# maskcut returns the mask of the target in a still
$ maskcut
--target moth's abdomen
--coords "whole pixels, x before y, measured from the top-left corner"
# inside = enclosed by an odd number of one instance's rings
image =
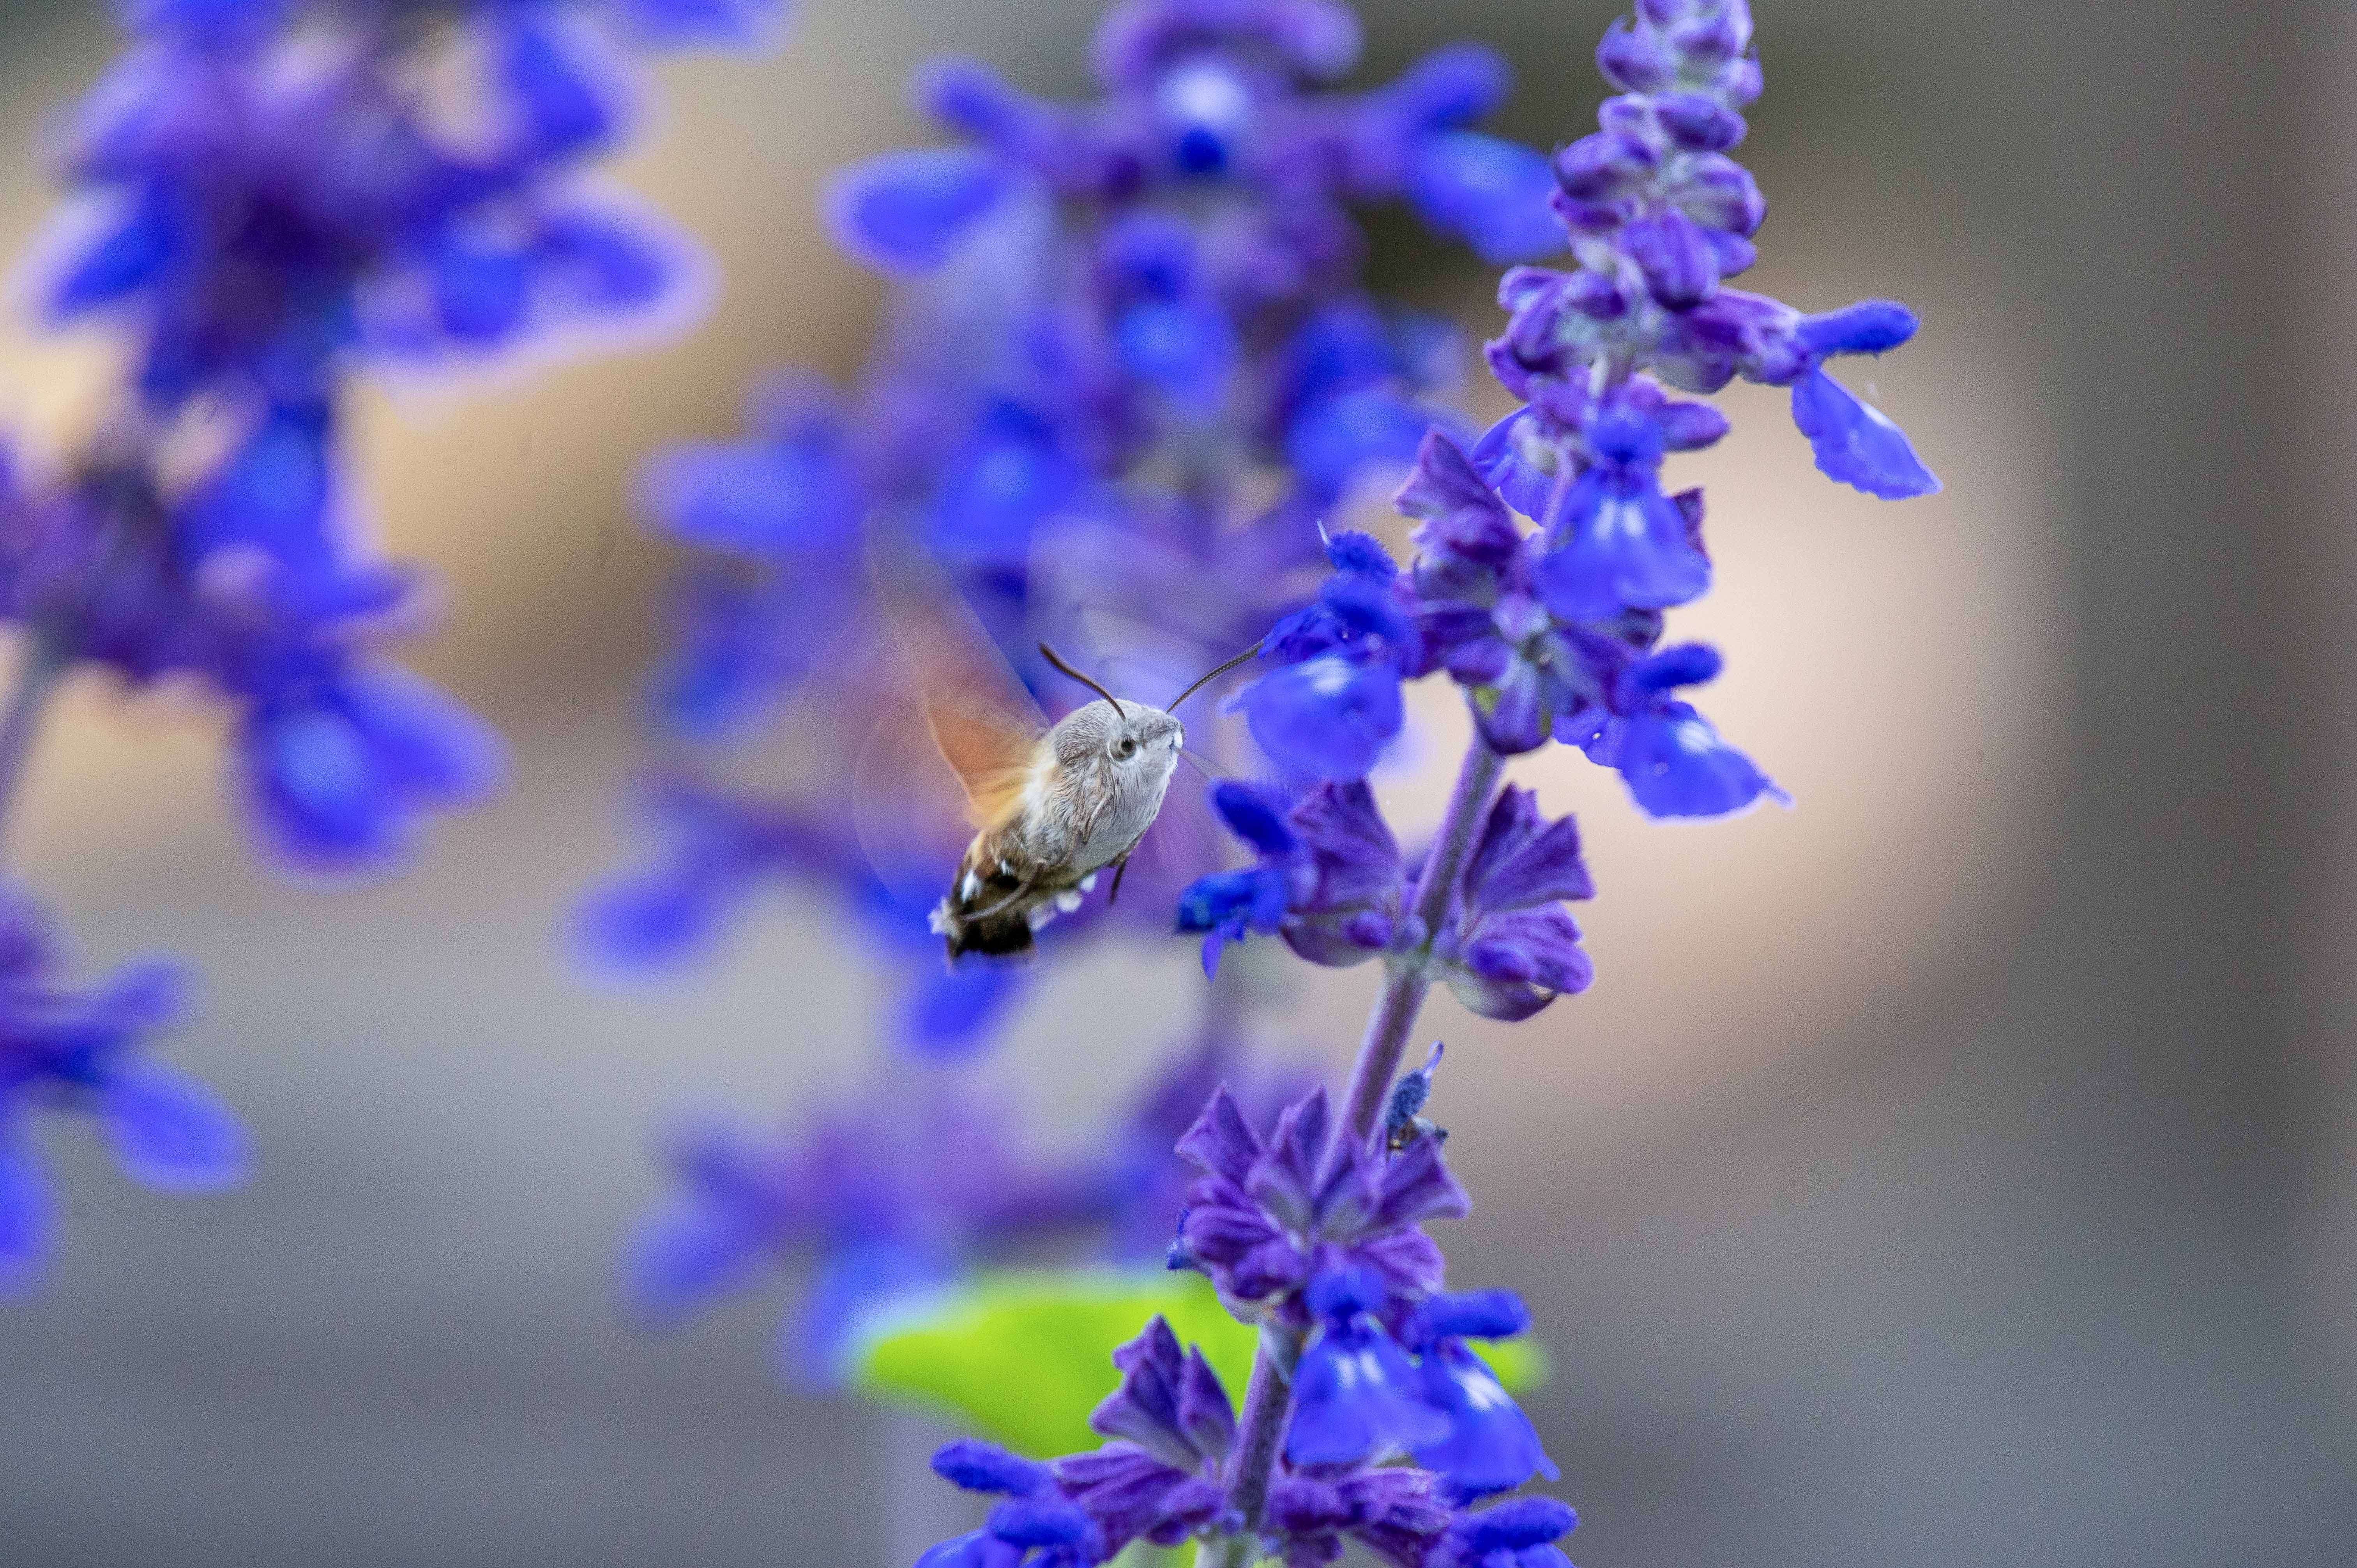
[[[1027,955],[1034,945],[1026,884],[1011,872],[994,870],[987,875],[975,866],[971,851],[948,893],[931,913],[931,929],[944,938],[947,956],[952,962],[971,952],[996,958]]]
[[[1090,877],[1076,887],[1067,867],[1044,865],[1027,854],[1015,832],[1001,830],[978,835],[968,849],[951,886],[931,916],[931,930],[943,937],[948,958],[953,962],[968,953],[1007,959],[1028,955],[1033,945],[1033,931],[1058,912],[1075,908]]]

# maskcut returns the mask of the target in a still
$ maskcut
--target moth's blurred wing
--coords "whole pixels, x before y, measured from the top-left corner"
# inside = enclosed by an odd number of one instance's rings
[[[914,545],[890,546],[879,541],[871,545],[871,564],[878,597],[902,654],[922,718],[940,756],[954,774],[965,796],[967,822],[977,830],[996,825],[1015,810],[1049,723],[972,611],[931,558]]]
[[[948,885],[972,831],[965,823],[966,798],[942,761],[914,694],[903,693],[898,700],[885,701],[854,762],[849,813],[856,838],[873,871],[896,907],[904,907],[920,928],[922,914]]]
[[[980,714],[954,697],[927,702],[926,715],[934,744],[957,777],[966,800],[965,821],[977,831],[999,824],[1014,812],[1027,785],[1041,730],[1022,730],[1001,724],[995,715]]]

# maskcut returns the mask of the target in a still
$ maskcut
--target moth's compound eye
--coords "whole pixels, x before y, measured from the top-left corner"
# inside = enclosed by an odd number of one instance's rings
[[[1135,755],[1136,748],[1135,741],[1126,736],[1114,742],[1111,749],[1112,756],[1117,760],[1126,760]]]

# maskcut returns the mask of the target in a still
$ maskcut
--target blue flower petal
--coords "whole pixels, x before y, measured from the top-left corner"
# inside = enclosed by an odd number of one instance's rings
[[[911,987],[902,1007],[899,1038],[920,1055],[936,1060],[962,1058],[989,1043],[991,1028],[1022,988],[1024,972],[1005,964],[969,964],[949,971],[939,962],[938,943],[928,943],[923,973]]]
[[[796,1386],[812,1390],[840,1389],[849,1373],[859,1336],[877,1308],[909,1293],[941,1285],[950,1276],[941,1263],[906,1246],[884,1241],[837,1254],[824,1263],[802,1302],[786,1324],[780,1346],[781,1366]]]
[[[1207,413],[1218,408],[1236,359],[1236,344],[1226,314],[1210,306],[1193,302],[1148,302],[1125,312],[1115,328],[1115,344],[1125,370],[1183,404]]]
[[[994,411],[944,476],[933,507],[931,542],[945,558],[963,564],[1018,568],[1028,564],[1034,528],[1065,510],[1083,481],[1080,465],[1059,446],[1055,431],[1033,413],[1009,404]]]
[[[1407,465],[1413,462],[1424,439],[1435,424],[1433,416],[1381,390],[1365,390],[1321,401],[1308,407],[1295,423],[1286,440],[1288,461],[1312,495],[1339,496],[1367,468],[1379,465]]]
[[[1244,712],[1254,740],[1277,768],[1289,776],[1340,782],[1364,778],[1405,724],[1398,671],[1386,663],[1356,664],[1341,654],[1326,654],[1273,672],[1239,693],[1233,703]]]
[[[1564,620],[1594,622],[1614,618],[1626,608],[1663,608],[1688,602],[1708,590],[1711,574],[1709,558],[1695,545],[1684,513],[1672,499],[1663,494],[1650,469],[1615,470],[1599,467],[1589,470],[1572,485],[1559,516],[1550,521],[1554,547],[1539,557],[1534,574],[1547,607]]]
[[[1049,1487],[1052,1480],[1047,1466],[1017,1455],[994,1444],[975,1439],[962,1439],[946,1444],[934,1453],[930,1465],[936,1474],[963,1490],[1011,1497],[1026,1497]]]
[[[733,879],[701,865],[685,864],[619,879],[589,896],[576,916],[576,933],[582,949],[594,961],[626,968],[659,968],[681,962],[705,947],[719,928],[740,886]]]
[[[984,1530],[976,1530],[941,1542],[924,1552],[913,1568],[1014,1568],[1025,1555],[1024,1549],[1000,1541]]]
[[[194,1081],[164,1069],[144,1065],[113,1074],[101,1091],[101,1109],[124,1173],[145,1185],[167,1191],[214,1190],[242,1183],[251,1172],[249,1141],[239,1123],[212,1092]]]
[[[647,504],[675,536],[690,542],[756,555],[805,550],[843,542],[860,521],[860,490],[845,455],[819,443],[690,444],[671,447],[651,465],[642,487]]]
[[[53,1223],[53,1205],[47,1180],[28,1148],[13,1133],[0,1127],[0,1294],[27,1285],[48,1254]]]
[[[1263,855],[1280,858],[1293,854],[1298,844],[1279,807],[1264,790],[1235,780],[1223,780],[1214,786],[1211,793],[1212,806],[1231,831]]]
[[[1351,1465],[1399,1450],[1412,1450],[1444,1441],[1451,1431],[1448,1416],[1426,1402],[1417,1373],[1397,1344],[1372,1319],[1361,1316],[1341,1326],[1329,1325],[1301,1359],[1294,1381],[1295,1405],[1286,1438],[1286,1459],[1297,1466]]]
[[[500,79],[522,121],[522,130],[543,156],[560,151],[573,152],[607,138],[618,124],[618,108],[610,87],[595,80],[592,69],[577,58],[547,28],[526,22],[514,22],[505,29],[500,59]]]
[[[186,235],[159,198],[151,197],[139,202],[122,222],[83,251],[51,291],[49,308],[60,318],[117,300],[153,283],[179,258]]]
[[[1701,643],[1685,643],[1661,650],[1634,666],[1628,674],[1631,685],[1641,691],[1659,693],[1713,682],[1723,671],[1724,659],[1714,646]]]
[[[1534,519],[1544,518],[1555,492],[1556,483],[1553,476],[1540,472],[1524,461],[1515,443],[1516,429],[1532,417],[1532,411],[1525,407],[1501,419],[1482,435],[1469,456],[1475,469],[1515,511]]]
[[[946,261],[976,223],[998,203],[1008,188],[1008,174],[999,160],[986,152],[967,148],[940,148],[888,154],[856,166],[838,175],[826,193],[826,208],[834,235],[847,252],[881,271],[906,274],[927,272]]]
[[[662,1321],[727,1291],[744,1277],[759,1256],[759,1236],[740,1219],[704,1202],[676,1200],[642,1221],[625,1253],[623,1286],[632,1306],[645,1317]]]
[[[1529,1329],[1531,1319],[1528,1308],[1513,1292],[1494,1290],[1436,1294],[1424,1301],[1414,1314],[1415,1332],[1409,1337],[1412,1344],[1448,1338],[1501,1338],[1520,1336]]]
[[[423,680],[389,664],[355,672],[342,688],[346,710],[367,736],[378,765],[409,802],[447,806],[478,800],[495,789],[505,773],[505,750],[498,737],[468,710]]]
[[[1803,317],[1796,330],[1801,342],[1811,353],[1822,356],[1884,353],[1910,340],[1919,327],[1917,316],[1906,306],[1893,301],[1867,299],[1833,312]]]
[[[1487,1563],[1491,1552],[1525,1553],[1543,1548],[1577,1527],[1577,1514],[1569,1506],[1548,1497],[1525,1497],[1506,1501],[1481,1512],[1464,1515],[1449,1527],[1450,1541],[1458,1548],[1460,1561]],[[1517,1558],[1517,1568],[1530,1560]]]
[[[1639,807],[1653,817],[1714,817],[1742,810],[1764,796],[1788,802],[1790,799],[1745,755],[1724,741],[1712,725],[1686,703],[1671,701],[1653,707],[1627,722],[1616,761]]]
[[[616,315],[650,309],[683,283],[694,265],[692,251],[683,242],[649,223],[630,221],[608,213],[575,210],[550,215],[533,241],[532,258],[534,289],[556,306],[605,315]]]
[[[1092,1521],[1081,1509],[1059,1499],[1024,1497],[997,1505],[991,1512],[989,1526],[992,1534],[1012,1545],[1038,1549],[1074,1546],[1088,1540],[1096,1532]],[[1093,1554],[1082,1561],[1095,1561]]]
[[[239,751],[252,821],[269,846],[297,865],[320,869],[348,868],[382,861],[405,850],[420,813],[468,802],[493,789],[503,767],[498,738],[458,705],[404,672],[388,669],[342,672],[335,683],[299,688],[257,703],[240,730]]]
[[[518,252],[454,242],[442,246],[435,256],[432,271],[436,313],[444,329],[455,338],[478,346],[490,346],[512,334],[523,324],[529,301],[531,274],[526,257]]]
[[[1416,1464],[1445,1476],[1459,1501],[1513,1489],[1537,1475],[1551,1480],[1560,1477],[1556,1466],[1548,1458],[1531,1423],[1480,1358],[1455,1340],[1443,1340],[1425,1355],[1420,1368],[1425,1398],[1446,1414],[1450,1427],[1445,1439],[1414,1450]]]
[[[1896,499],[1937,493],[1942,484],[1917,456],[1902,430],[1884,414],[1857,398],[1819,367],[1814,367],[1792,385],[1792,411],[1796,425],[1811,442],[1818,468],[1830,478],[1880,499]]]
[[[1556,183],[1547,156],[1520,145],[1469,132],[1455,132],[1426,137],[1415,148],[1410,172],[1409,197],[1422,219],[1437,231],[1465,239],[1486,262],[1498,265],[1534,261],[1562,252],[1568,244],[1567,234],[1548,203]]]
[[[330,569],[331,546],[323,530],[333,477],[326,417],[315,410],[274,410],[198,490],[181,512],[187,547],[199,558],[228,545],[253,545],[292,572],[315,575]]]

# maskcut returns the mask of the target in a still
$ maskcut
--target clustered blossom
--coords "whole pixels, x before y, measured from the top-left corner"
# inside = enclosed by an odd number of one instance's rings
[[[1634,26],[1618,24],[1598,52],[1601,69],[1623,93],[1603,105],[1600,130],[1556,154],[1555,210],[1567,229],[1575,271],[1517,266],[1501,287],[1510,322],[1487,351],[1491,369],[1524,405],[1468,448],[1445,431],[1428,433],[1398,505],[1417,522],[1414,567],[1403,575],[1367,545],[1334,550],[1329,624],[1361,637],[1271,639],[1263,657],[1279,667],[1237,696],[1264,749],[1292,776],[1337,780],[1362,777],[1400,723],[1396,682],[1441,670],[1466,689],[1485,742],[1506,756],[1561,740],[1621,773],[1640,808],[1655,816],[1717,816],[1781,792],[1677,693],[1717,677],[1718,655],[1697,645],[1662,648],[1663,612],[1702,596],[1712,582],[1700,490],[1665,493],[1660,473],[1667,454],[1708,447],[1729,429],[1716,408],[1670,392],[1715,392],[1736,376],[1792,389],[1794,416],[1827,475],[1886,499],[1931,493],[1938,485],[1891,422],[1846,392],[1824,369],[1833,356],[1888,351],[1912,336],[1915,319],[1902,306],[1874,300],[1815,317],[1724,284],[1751,265],[1765,200],[1730,153],[1746,129],[1738,113],[1760,90],[1745,0],[1644,0]]]
[[[802,798],[864,798],[899,769],[877,763],[878,717],[906,711],[870,579],[876,556],[927,555],[1051,716],[1077,694],[1035,652],[1044,639],[1124,694],[1154,701],[1257,639],[1315,588],[1318,522],[1375,471],[1398,473],[1437,423],[1457,356],[1445,329],[1382,307],[1359,285],[1359,209],[1394,201],[1499,262],[1561,253],[1545,156],[1471,128],[1503,95],[1503,66],[1478,48],[1446,48],[1367,93],[1331,89],[1357,56],[1357,22],[1333,0],[1137,0],[1114,7],[1095,39],[1096,99],[1069,105],[1034,99],[974,61],[937,64],[920,81],[919,99],[954,145],[882,156],[843,173],[825,203],[835,238],[894,285],[886,339],[856,387],[840,393],[810,378],[780,379],[755,396],[746,439],[682,446],[650,468],[644,497],[659,526],[695,552],[676,600],[674,649],[655,679],[655,725],[752,817],[774,817],[779,789],[748,787],[737,754],[782,734],[833,773],[792,787]],[[1096,900],[1053,929],[1060,945],[1112,925],[1155,930],[1180,886],[1214,862],[1214,838],[1192,800],[1178,799],[1128,866],[1118,908]],[[844,857],[893,855],[904,838],[924,843],[943,883],[962,844],[946,792],[896,797],[888,832],[831,807]],[[847,899],[885,952],[915,953],[923,905]],[[844,882],[806,858],[733,863],[740,879],[784,875],[839,895]],[[1004,1013],[999,1004],[969,1013],[964,1032],[911,1037],[921,1049],[971,1049]],[[1235,738],[1213,719],[1190,724],[1190,744],[1218,763],[1235,761]],[[617,941],[598,944],[608,957],[642,962],[684,955]]]
[[[60,172],[76,199],[48,243],[40,290],[48,325],[102,327],[124,343],[124,379],[103,419],[52,472],[0,443],[0,617],[21,634],[0,778],[13,785],[47,696],[64,677],[95,668],[133,687],[169,681],[206,691],[229,713],[235,788],[257,845],[272,861],[301,872],[375,871],[400,861],[430,815],[481,799],[502,771],[497,738],[462,708],[384,657],[384,647],[422,621],[419,574],[374,553],[344,447],[350,387],[361,371],[470,364],[569,332],[649,321],[681,296],[691,269],[681,243],[585,175],[631,125],[627,56],[683,44],[748,42],[766,27],[769,0],[137,0],[122,7],[130,45],[70,123]],[[138,1090],[108,1088],[114,1047],[9,1065],[0,1084],[74,1082],[113,1106]],[[140,1008],[91,1001],[89,1030],[113,1017],[127,1041]],[[19,1155],[5,1182],[17,1221],[35,1211]]]
[[[1203,878],[1182,896],[1177,918],[1180,929],[1204,931],[1204,965],[1213,970],[1222,947],[1256,931],[1278,933],[1297,955],[1323,966],[1348,967],[1380,955],[1427,954],[1461,1002],[1477,1014],[1511,1022],[1530,1016],[1558,996],[1586,990],[1594,972],[1565,902],[1594,897],[1573,819],[1544,820],[1531,791],[1511,787],[1497,796],[1436,931],[1414,913],[1424,866],[1405,862],[1366,784],[1320,784],[1282,811],[1265,789],[1232,782],[1215,787],[1212,803],[1232,830],[1257,853],[1255,865]]]
[[[1044,1247],[1080,1248],[1103,1262],[1144,1268],[1162,1263],[1187,1194],[1186,1166],[1171,1154],[1212,1090],[1232,1079],[1246,1084],[1242,1113],[1250,1126],[1271,1125],[1290,1077],[1246,1077],[1242,1043],[1211,1032],[1173,1054],[1167,1069],[1092,1148],[1059,1159],[1044,1159],[1021,1146],[1017,1111],[941,1067],[909,1063],[890,1080],[841,1104],[811,1108],[791,1124],[763,1132],[704,1117],[683,1123],[664,1145],[674,1188],[640,1222],[623,1262],[623,1286],[635,1313],[649,1325],[674,1325],[720,1295],[749,1286],[764,1267],[806,1265],[810,1282],[787,1318],[779,1364],[793,1381],[811,1388],[840,1388],[864,1327],[898,1301],[952,1283],[974,1267],[1037,1256]]]
[[[1094,1452],[1039,1463],[977,1441],[954,1442],[934,1455],[935,1472],[963,1489],[1002,1498],[983,1528],[936,1545],[918,1559],[916,1568],[1096,1568],[1134,1540],[1177,1547],[1194,1536],[1234,1533],[1243,1527],[1222,1477],[1236,1437],[1232,1405],[1197,1351],[1180,1356],[1175,1337],[1159,1317],[1117,1356],[1125,1381],[1092,1420],[1099,1432],[1124,1434]],[[1555,1541],[1575,1529],[1577,1517],[1568,1506],[1544,1497],[1521,1498],[1470,1509],[1444,1501],[1431,1472],[1407,1466],[1358,1466],[1300,1473],[1287,1464],[1270,1488],[1257,1544],[1287,1568],[1326,1568],[1355,1542],[1394,1568],[1570,1568]]]
[[[1403,1081],[1415,1085],[1382,1148],[1366,1148],[1334,1128],[1322,1088],[1289,1109],[1263,1141],[1224,1091],[1216,1094],[1178,1149],[1201,1174],[1189,1190],[1169,1262],[1207,1273],[1237,1317],[1313,1335],[1293,1374],[1294,1409],[1285,1453],[1296,1466],[1354,1466],[1403,1451],[1441,1475],[1443,1492],[1468,1497],[1511,1489],[1550,1466],[1524,1419],[1462,1340],[1513,1337],[1529,1326],[1520,1304],[1505,1294],[1441,1294],[1446,1265],[1423,1224],[1466,1214],[1470,1204],[1441,1157],[1442,1137],[1414,1120],[1430,1081],[1430,1068]]]
[[[29,1282],[48,1253],[55,1205],[31,1146],[33,1118],[42,1109],[91,1113],[102,1124],[126,1176],[165,1192],[210,1190],[241,1180],[248,1162],[241,1129],[209,1091],[146,1058],[145,1037],[178,1022],[188,977],[177,965],[152,961],[126,966],[94,989],[78,989],[64,976],[65,956],[45,912],[21,887],[0,882],[0,1292]]]
[[[1106,1220],[1107,1186],[1087,1165],[1051,1165],[1021,1154],[1005,1133],[1006,1112],[947,1081],[908,1084],[808,1116],[805,1125],[768,1135],[708,1121],[683,1127],[667,1152],[681,1188],[640,1225],[624,1276],[635,1306],[651,1322],[672,1322],[746,1281],[760,1264],[814,1253],[821,1261],[810,1287],[791,1317],[780,1348],[781,1365],[796,1381],[814,1388],[839,1386],[859,1327],[874,1308],[909,1292],[938,1286],[1030,1238]]]
[[[1554,1558],[1512,1556],[1544,1547],[1572,1528],[1570,1509],[1537,1498],[1478,1510],[1473,1504],[1555,1471],[1523,1415],[1466,1341],[1509,1337],[1528,1328],[1527,1313],[1509,1293],[1442,1294],[1440,1255],[1418,1227],[1426,1219],[1461,1215],[1467,1206],[1429,1133],[1413,1133],[1394,1153],[1361,1155],[1344,1147],[1325,1172],[1330,1128],[1322,1090],[1292,1107],[1264,1143],[1222,1091],[1179,1146],[1202,1170],[1174,1251],[1174,1264],[1205,1270],[1246,1320],[1292,1323],[1308,1339],[1291,1375],[1291,1416],[1258,1521],[1248,1520],[1237,1499],[1237,1420],[1227,1391],[1198,1350],[1185,1350],[1161,1317],[1114,1357],[1122,1380],[1090,1421],[1106,1444],[1041,1465],[973,1441],[952,1444],[936,1455],[935,1470],[962,1487],[1005,1497],[983,1529],[942,1543],[920,1559],[919,1568],[1081,1567],[1107,1561],[1134,1540],[1168,1547],[1196,1537],[1255,1533],[1263,1552],[1301,1568],[1334,1562],[1351,1540],[1402,1568],[1441,1563],[1548,1564]]]
[[[83,200],[53,242],[46,302],[55,323],[100,322],[132,340],[131,384],[111,422],[63,473],[38,480],[12,467],[0,491],[0,612],[21,626],[44,672],[93,663],[135,684],[195,676],[233,708],[240,789],[264,847],[304,869],[368,866],[397,856],[425,813],[478,799],[498,777],[496,743],[463,711],[383,660],[378,648],[416,623],[416,575],[371,554],[341,452],[344,392],[355,370],[471,360],[558,329],[641,319],[678,291],[685,267],[676,241],[582,181],[586,162],[618,143],[630,120],[613,60],[619,48],[741,38],[757,8],[710,0],[630,0],[607,6],[457,5],[430,7],[448,27],[427,28],[404,7],[322,0],[161,3],[131,7],[135,43],[81,110],[65,156],[65,175]],[[418,74],[469,60],[463,109],[417,91]]]

